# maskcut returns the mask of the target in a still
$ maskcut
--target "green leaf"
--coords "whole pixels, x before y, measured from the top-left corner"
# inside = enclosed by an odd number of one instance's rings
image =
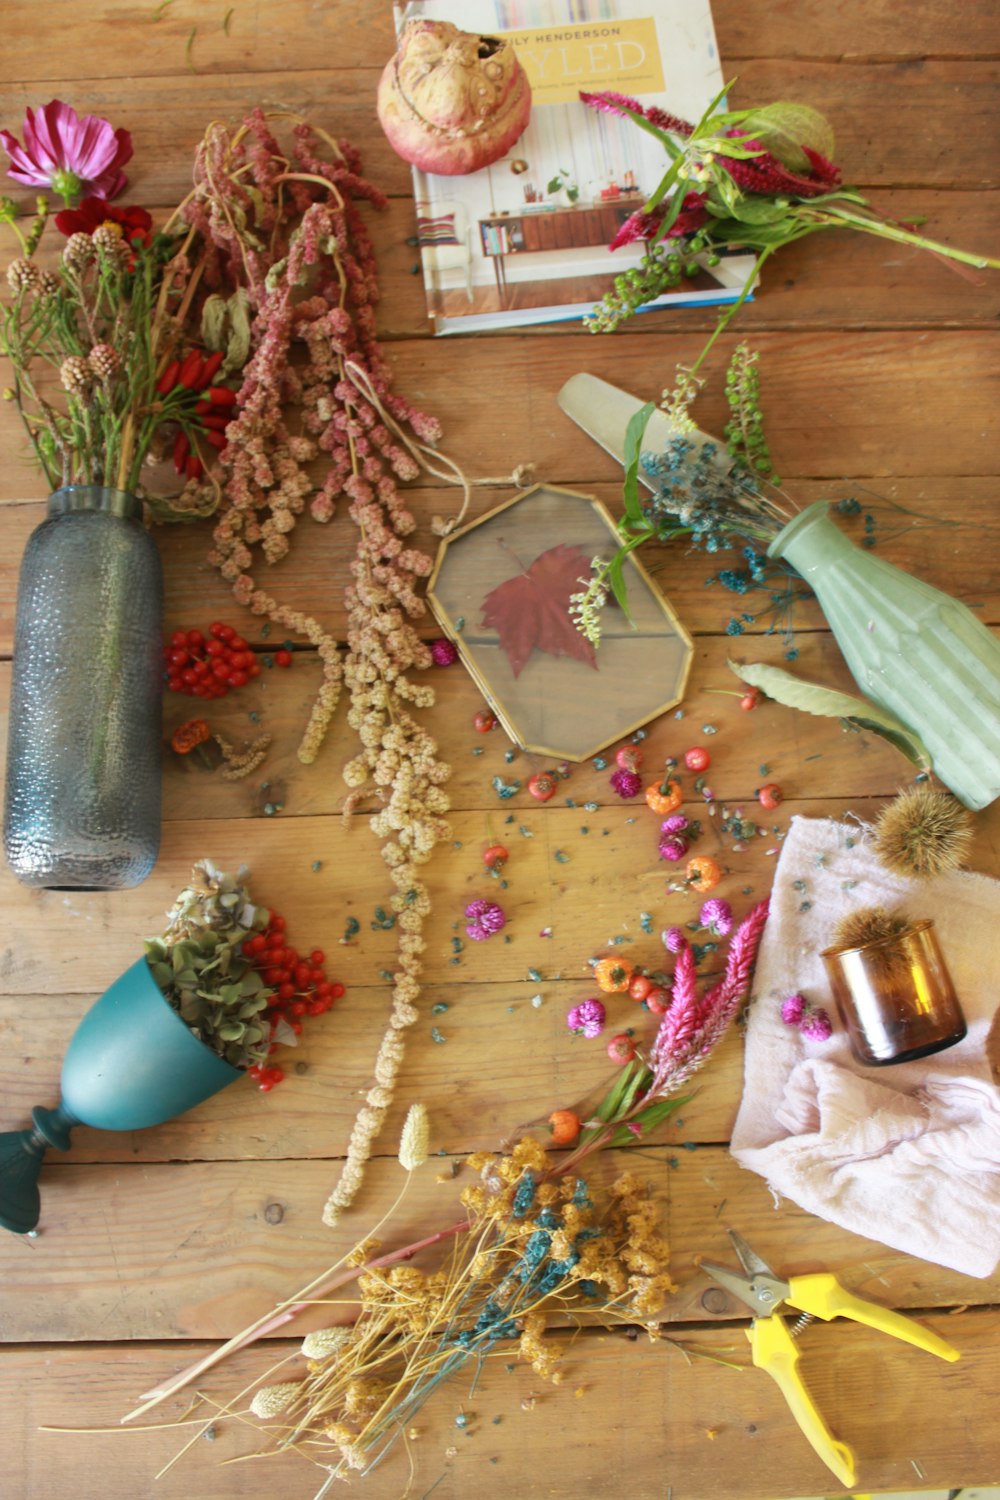
[[[244,1036],[246,1029],[242,1023],[230,1021],[217,1028],[217,1035],[224,1041],[240,1041]]]
[[[691,1096],[681,1098],[673,1098],[658,1100],[637,1113],[631,1123],[641,1126],[642,1134],[639,1138],[626,1126],[620,1127],[611,1137],[608,1144],[612,1146],[624,1146],[637,1144],[638,1140],[646,1138],[653,1130],[673,1113],[689,1101]]]
[[[624,1067],[617,1076],[611,1088],[595,1111],[595,1117],[606,1123],[612,1120],[620,1111],[621,1102],[630,1083],[648,1071],[642,1063],[636,1059]]]
[[[747,130],[784,165],[796,172],[809,173],[811,165],[802,147],[808,146],[829,160],[833,159],[835,144],[833,129],[826,117],[810,106],[790,101],[777,101],[769,105],[749,112],[744,122]]]
[[[845,693],[798,677],[774,665],[759,663],[740,664],[729,660],[729,666],[742,681],[761,690],[776,701],[810,714],[838,718],[879,735],[921,769],[930,769],[930,757],[920,738],[895,715],[864,698]]]
[[[774,224],[787,218],[789,205],[787,199],[771,199],[760,197],[741,196],[730,211],[742,224],[763,225]]]
[[[656,408],[655,403],[647,402],[630,418],[625,435],[624,454],[625,477],[623,491],[623,497],[626,515],[630,522],[641,525],[645,524],[638,496],[639,469],[643,438],[647,426]]]
[[[628,605],[627,590],[624,578],[623,569],[627,554],[623,551],[619,551],[609,564],[607,577],[614,597],[628,620],[634,626]]]

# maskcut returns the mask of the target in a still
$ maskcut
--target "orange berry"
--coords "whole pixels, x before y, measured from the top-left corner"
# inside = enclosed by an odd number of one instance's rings
[[[573,1145],[579,1136],[582,1123],[579,1117],[574,1111],[567,1109],[554,1110],[548,1118],[548,1122],[553,1144],[557,1146]]]
[[[685,870],[686,883],[689,888],[701,893],[709,891],[719,884],[722,878],[722,870],[716,861],[709,856],[696,856],[687,863]]]
[[[657,814],[666,815],[675,811],[680,807],[683,801],[683,793],[679,783],[668,778],[660,782],[656,782],[647,787],[645,795],[648,806]]]
[[[595,965],[594,976],[600,988],[606,993],[624,992],[628,989],[634,974],[633,966],[627,962],[611,957],[604,957]]]

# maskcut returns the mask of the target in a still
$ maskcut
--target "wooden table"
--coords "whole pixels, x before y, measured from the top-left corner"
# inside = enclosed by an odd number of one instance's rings
[[[387,1015],[392,935],[371,927],[388,885],[365,821],[342,827],[340,771],[353,742],[342,716],[315,767],[301,768],[293,754],[319,674],[308,654],[221,706],[220,723],[242,729],[251,700],[276,738],[265,779],[228,786],[191,764],[168,765],[163,856],[146,884],[121,894],[31,893],[0,874],[4,923],[0,1069],[4,1122],[17,1127],[36,1102],[53,1102],[62,1049],[92,997],[133,959],[199,856],[252,864],[256,889],[329,953],[348,994],[312,1031],[289,1080],[268,1097],[241,1085],[167,1126],[121,1137],[80,1129],[71,1154],[44,1169],[42,1234],[33,1241],[0,1236],[0,1386],[6,1438],[3,1493],[16,1500],[313,1495],[315,1473],[294,1457],[222,1468],[220,1461],[255,1445],[246,1428],[222,1429],[155,1484],[152,1476],[181,1446],[177,1431],[117,1432],[118,1420],[143,1392],[292,1292],[368,1229],[396,1194],[398,1129],[411,1102],[427,1103],[440,1160],[423,1167],[391,1233],[401,1241],[449,1219],[463,1156],[598,1085],[608,1074],[603,1049],[568,1034],[564,1012],[586,992],[587,958],[623,933],[636,960],[655,961],[657,942],[639,929],[640,909],[660,923],[693,915],[695,903],[668,897],[640,813],[611,796],[606,773],[586,762],[545,809],[519,793],[508,829],[490,778],[543,768],[471,727],[480,698],[460,667],[436,674],[435,732],[452,764],[453,838],[428,869],[433,895],[422,1018],[412,1032],[397,1100],[358,1206],[334,1233],[319,1222]],[[372,221],[385,293],[378,316],[401,390],[441,416],[448,449],[473,472],[498,475],[528,460],[548,482],[586,489],[617,506],[620,472],[556,410],[555,391],[583,368],[653,397],[698,350],[715,314],[694,309],[647,317],[607,339],[568,326],[431,342],[424,316],[408,176],[376,127],[373,90],[393,39],[387,2],[137,6],[7,0],[0,121],[17,131],[24,108],[58,96],[129,127],[136,139],[129,198],[162,212],[184,192],[192,152],[206,122],[278,100],[357,142],[390,207]],[[1000,621],[996,525],[999,275],[974,286],[927,255],[835,234],[783,253],[739,326],[761,353],[763,396],[777,469],[795,498],[888,495],[926,517],[962,518],[962,530],[899,534],[883,552]],[[802,1344],[807,1378],[833,1429],[856,1448],[866,1491],[997,1483],[998,1277],[974,1281],[833,1228],[772,1195],[726,1151],[741,1089],[741,1042],[732,1036],[704,1075],[698,1096],[660,1143],[635,1153],[661,1200],[678,1285],[663,1330],[694,1352],[746,1362],[740,1309],[709,1313],[697,1254],[725,1258],[730,1223],[785,1272],[832,1268],[854,1291],[917,1313],[964,1351],[948,1369],[869,1330],[842,1324],[810,1330]],[[495,1495],[724,1500],[831,1493],[832,1485],[768,1379],[659,1343],[590,1328],[570,1348],[561,1390],[495,1361],[474,1393],[446,1387],[417,1423],[412,1494],[452,1500]],[[738,103],[800,97],[830,114],[844,171],[886,211],[966,247],[997,252],[1000,29],[992,2],[715,0],[720,51]],[[656,723],[646,744],[653,762],[684,750],[714,724],[712,781],[721,803],[749,806],[763,761],[787,792],[778,822],[796,813],[870,816],[908,774],[903,762],[873,739],[769,705],[744,716],[727,689],[726,601],[702,585],[707,566],[678,549],[647,556],[697,643],[685,717]],[[7,408],[3,429],[0,682],[7,691],[17,561],[44,499]],[[342,632],[347,520],[305,537],[273,579],[275,591]],[[169,629],[239,615],[205,558],[204,531],[179,527],[161,531]],[[482,845],[503,830],[513,846],[506,894],[512,943],[451,953],[464,902],[483,891]],[[848,687],[846,673],[820,615],[802,610],[798,669]],[[768,891],[773,863],[763,839],[741,854],[727,849],[726,895],[739,905]],[[205,1390],[228,1397],[297,1343],[282,1337],[218,1370]],[[409,1471],[402,1447],[358,1489],[373,1498],[402,1495]],[[1000,875],[997,809],[978,816],[973,867]],[[725,419],[719,381],[732,336],[712,359],[700,423],[718,431]],[[423,539],[453,496],[420,482],[413,493]],[[116,1428],[107,1435],[40,1434],[39,1425]],[[778,641],[754,637],[747,654],[780,660]],[[339,946],[350,915],[361,923],[356,942]],[[172,1422],[185,1407],[179,1397],[157,1414]],[[480,511],[507,492],[477,491]]]

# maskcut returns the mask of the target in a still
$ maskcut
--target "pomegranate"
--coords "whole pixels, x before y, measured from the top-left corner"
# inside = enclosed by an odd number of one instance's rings
[[[531,110],[531,88],[512,45],[504,39],[463,32],[451,23],[412,19],[402,29],[397,52],[383,70],[376,102],[379,120],[393,149],[405,160],[431,174],[447,176],[467,175],[502,158],[525,130]]]

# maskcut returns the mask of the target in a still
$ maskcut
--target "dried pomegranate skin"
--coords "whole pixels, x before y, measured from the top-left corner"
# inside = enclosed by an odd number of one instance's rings
[[[403,27],[397,52],[385,67],[378,87],[377,106],[379,121],[393,149],[408,162],[433,175],[454,176],[474,172],[502,158],[520,136],[528,123],[531,107],[531,87],[511,45],[502,39],[463,32],[449,22],[414,20]]]

